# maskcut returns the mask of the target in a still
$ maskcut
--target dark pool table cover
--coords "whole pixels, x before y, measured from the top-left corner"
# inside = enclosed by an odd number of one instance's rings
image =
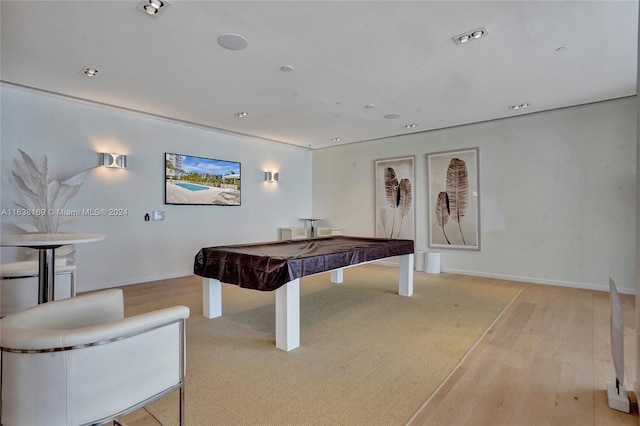
[[[238,245],[221,246],[202,248],[195,257],[194,273],[199,276],[217,279],[223,283],[234,284],[241,287],[266,291],[272,291],[297,278],[385,258],[414,253],[414,240],[406,240],[339,236],[332,237]]]

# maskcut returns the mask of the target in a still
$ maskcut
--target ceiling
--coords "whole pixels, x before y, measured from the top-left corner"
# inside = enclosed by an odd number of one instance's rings
[[[1,26],[1,81],[8,83],[229,132],[312,149],[430,130],[636,95],[638,1],[198,1],[172,0],[154,17],[139,10],[140,1],[0,1]],[[240,34],[249,42],[245,50],[229,50],[217,44],[219,35]],[[457,45],[452,37],[484,26],[489,35]],[[94,78],[83,75],[86,66],[99,70]],[[515,110],[509,106],[523,104],[529,107]]]

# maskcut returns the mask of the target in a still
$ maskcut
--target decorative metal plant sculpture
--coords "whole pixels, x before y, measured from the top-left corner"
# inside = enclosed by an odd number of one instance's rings
[[[84,180],[92,168],[90,168],[62,181],[48,179],[47,159],[46,155],[40,167],[27,153],[19,149],[21,156],[14,159],[12,173],[18,191],[21,197],[21,202],[14,203],[20,208],[32,214],[24,215],[35,223],[20,223],[15,225],[28,233],[56,233],[61,225],[70,221],[59,221],[65,216],[59,213],[70,199],[75,196]]]

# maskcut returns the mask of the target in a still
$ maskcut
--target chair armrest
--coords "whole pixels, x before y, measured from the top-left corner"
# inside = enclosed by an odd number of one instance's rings
[[[119,321],[71,330],[67,331],[62,338],[61,343],[62,347],[70,347],[95,344],[99,344],[116,339],[120,339],[135,335],[186,319],[190,316],[190,311],[188,307],[184,306],[173,306],[129,317]]]
[[[73,329],[49,330],[24,328],[15,323],[5,324],[6,317],[0,321],[1,328],[1,348],[13,350],[43,351],[50,350],[67,350],[80,347],[103,344],[115,340],[119,340],[188,318],[190,313],[189,308],[182,306],[175,306],[111,322]]]
[[[45,303],[8,315],[1,320],[3,333],[6,328],[17,328],[47,330],[63,330],[79,328],[124,319],[123,294],[121,289],[111,289],[66,299]]]

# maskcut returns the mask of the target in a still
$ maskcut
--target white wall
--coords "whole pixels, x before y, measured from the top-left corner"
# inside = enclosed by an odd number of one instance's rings
[[[201,247],[224,244],[276,240],[278,227],[304,224],[297,218],[311,214],[311,151],[230,135],[168,121],[63,99],[2,85],[1,174],[2,182],[1,209],[13,209],[18,198],[12,183],[11,165],[20,148],[36,159],[48,156],[49,177],[55,179],[67,178],[84,169],[97,165],[98,152],[115,152],[128,154],[128,168],[124,170],[95,168],[67,207],[71,209],[119,208],[128,210],[128,215],[119,217],[78,217],[76,221],[61,227],[60,232],[103,233],[108,237],[102,242],[77,245],[78,285],[81,291],[192,274],[194,256]],[[164,204],[164,152],[171,152],[242,162],[242,205],[238,207],[206,206],[177,206]],[[2,235],[22,233],[13,223],[24,221],[12,215],[3,215],[0,219]],[[1,262],[20,260],[22,249],[1,248]],[[165,221],[144,222],[144,214],[154,210],[165,210]],[[280,171],[279,184],[263,182],[266,169]]]
[[[374,236],[374,160],[412,155],[416,156],[415,196],[416,200],[416,249],[427,249],[427,198],[426,153],[479,146],[480,168],[481,252],[440,250],[443,271],[604,290],[608,289],[608,276],[615,278],[621,292],[635,293],[636,243],[636,98],[628,98],[601,103],[428,132],[313,151],[313,215],[324,217],[333,225],[342,226],[347,234]]]
[[[106,233],[106,241],[76,246],[80,291],[191,274],[194,253],[204,246],[276,239],[278,226],[303,225],[297,218],[310,214],[327,218],[326,223],[343,227],[348,235],[374,235],[374,159],[416,155],[416,248],[427,249],[426,153],[478,146],[480,151],[481,252],[442,251],[442,266],[445,271],[606,290],[607,277],[614,276],[622,292],[636,293],[636,98],[631,98],[477,124],[314,151],[268,143],[157,119],[70,101],[2,85],[1,208],[12,209],[17,198],[10,177],[11,163],[19,147],[38,159],[47,154],[51,178],[65,178],[97,163],[97,151],[126,152],[129,162],[128,170],[94,169],[68,208],[127,208],[127,217],[82,217],[60,229],[67,232]],[[242,207],[197,206],[163,205],[163,153],[169,151],[242,162]],[[20,218],[2,215],[0,222],[2,235],[20,232],[14,225]],[[167,219],[162,222],[144,222],[144,213],[164,209]],[[0,252],[2,262],[18,260],[21,250],[3,247]],[[279,170],[279,184],[263,183],[263,170]]]

